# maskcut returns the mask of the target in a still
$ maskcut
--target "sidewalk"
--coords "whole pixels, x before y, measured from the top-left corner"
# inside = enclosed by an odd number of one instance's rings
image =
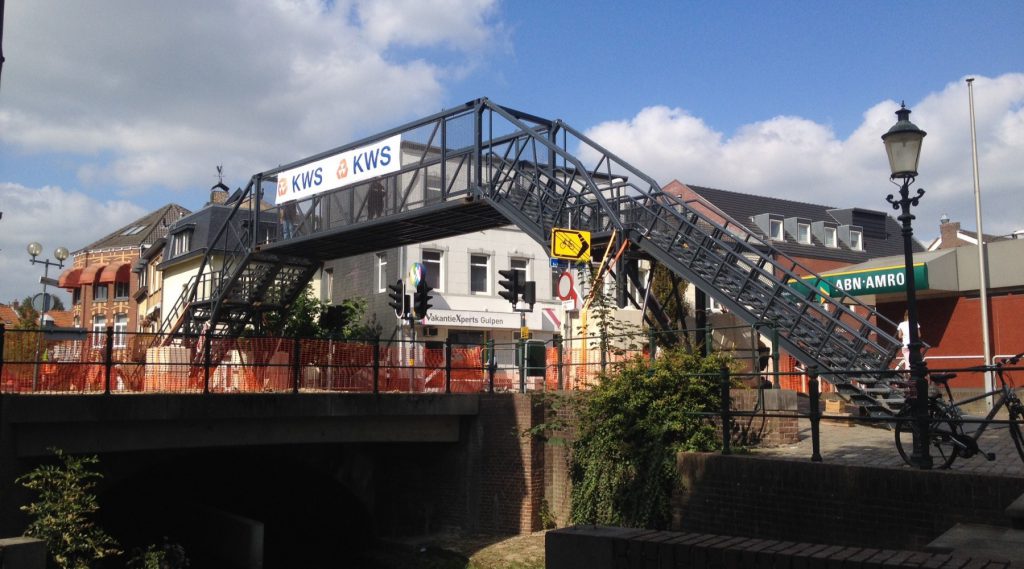
[[[844,464],[882,468],[910,468],[900,457],[894,444],[894,431],[882,427],[844,421],[822,420],[820,428],[820,452],[824,463]],[[978,444],[983,451],[996,453],[996,460],[990,462],[980,455],[967,459],[958,457],[949,470],[955,472],[975,473],[990,476],[1024,477],[1024,466],[1005,427],[993,425],[982,436]],[[810,420],[800,419],[800,443],[793,445],[770,448],[758,448],[750,450],[753,455],[773,459],[810,461],[812,452]]]

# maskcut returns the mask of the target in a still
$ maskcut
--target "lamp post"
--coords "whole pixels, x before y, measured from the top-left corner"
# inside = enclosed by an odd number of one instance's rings
[[[55,249],[53,254],[58,262],[53,262],[48,258],[44,260],[38,260],[37,257],[42,253],[42,245],[37,242],[30,242],[27,247],[27,251],[31,257],[30,262],[33,264],[44,264],[44,275],[40,280],[43,286],[42,307],[40,311],[39,324],[40,332],[37,333],[33,379],[33,392],[38,388],[39,362],[39,348],[42,331],[41,331],[44,326],[46,313],[50,307],[49,299],[47,295],[47,287],[51,280],[48,276],[48,271],[51,266],[63,268],[63,262],[69,257],[69,253],[68,249],[62,246]]]
[[[913,448],[911,459],[913,465],[921,469],[929,469],[933,466],[929,446],[929,432],[927,368],[922,357],[913,262],[913,232],[911,223],[915,216],[910,213],[911,206],[917,206],[924,193],[924,189],[917,189],[916,195],[910,197],[910,186],[916,178],[921,146],[926,133],[909,121],[910,110],[903,105],[896,113],[898,120],[882,138],[887,153],[891,171],[891,181],[900,187],[898,200],[891,194],[886,198],[895,210],[900,210],[899,220],[902,225],[904,252],[906,293],[907,301],[910,372],[916,395],[911,401],[913,424]]]

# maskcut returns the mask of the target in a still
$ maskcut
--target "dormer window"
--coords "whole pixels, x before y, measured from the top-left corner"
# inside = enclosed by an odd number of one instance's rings
[[[835,248],[838,246],[837,235],[837,229],[834,227],[824,227],[824,243],[826,247]]]
[[[189,252],[191,248],[191,242],[193,233],[193,229],[188,229],[174,235],[172,243],[172,255],[176,257]]]
[[[804,244],[811,244],[811,231],[810,224],[806,223],[798,223],[798,242]]]
[[[784,240],[783,220],[779,219],[771,219],[769,223],[770,225],[770,239],[780,241]]]
[[[861,231],[852,229],[850,231],[850,249],[857,251],[863,251],[863,235]]]

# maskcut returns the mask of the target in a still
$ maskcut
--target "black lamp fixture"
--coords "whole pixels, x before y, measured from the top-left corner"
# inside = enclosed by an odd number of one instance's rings
[[[901,223],[904,249],[904,263],[907,305],[910,375],[914,388],[914,393],[910,402],[913,424],[913,449],[910,462],[919,469],[930,469],[933,463],[929,447],[929,433],[927,368],[922,356],[916,295],[916,284],[914,276],[912,222],[915,216],[910,213],[911,206],[917,206],[924,193],[924,189],[917,189],[916,195],[910,196],[910,188],[918,174],[918,163],[923,139],[927,133],[909,121],[910,110],[903,103],[896,113],[898,121],[882,137],[889,160],[892,182],[899,186],[899,199],[890,194],[886,199],[900,214],[898,218]]]

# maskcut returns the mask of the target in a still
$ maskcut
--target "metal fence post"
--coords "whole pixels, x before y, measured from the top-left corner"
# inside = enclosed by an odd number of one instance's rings
[[[780,380],[780,371],[779,367],[780,363],[779,342],[779,336],[777,324],[772,321],[771,328],[771,355],[773,363],[773,386],[777,389],[781,389]]]
[[[210,374],[212,362],[211,349],[211,335],[208,330],[207,333],[203,335],[203,355],[204,379],[203,394],[209,394]]]
[[[494,393],[494,387],[496,368],[495,343],[493,339],[488,339],[487,343],[488,345],[488,360],[487,367],[488,371],[489,393]]]
[[[373,341],[373,393],[378,395],[379,391],[380,360],[380,337],[376,336]]]
[[[523,338],[518,339],[519,369],[519,389],[520,393],[526,393],[526,366],[527,362],[526,349],[527,344]]]
[[[301,341],[298,337],[293,340],[293,354],[292,358],[293,374],[293,393],[298,393],[301,379],[301,373],[302,369],[301,362]]]
[[[721,406],[721,413],[723,444],[722,454],[727,455],[731,454],[731,413],[730,409],[731,405],[730,396],[730,369],[723,363],[720,368]]]
[[[818,375],[816,366],[810,366],[808,386],[809,394],[809,413],[811,425],[812,451],[811,462],[822,462],[820,451],[820,397]]]
[[[452,342],[450,337],[446,337],[444,348],[445,354],[445,393],[450,395],[451,391],[452,356]]]
[[[557,358],[556,368],[557,370],[557,389],[560,391],[564,389],[563,363],[564,349],[561,335],[555,335],[553,341],[555,343]]]
[[[114,330],[112,326],[107,326],[105,333],[105,353],[104,357],[105,377],[105,389],[104,393],[108,395],[111,393],[111,379],[113,363],[113,350]]]

